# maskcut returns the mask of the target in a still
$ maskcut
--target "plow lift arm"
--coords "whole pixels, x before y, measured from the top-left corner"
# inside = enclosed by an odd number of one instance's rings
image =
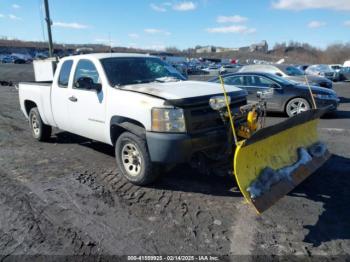
[[[253,205],[258,213],[262,213],[287,194],[324,164],[328,160],[331,155],[324,144],[319,140],[317,128],[320,117],[327,112],[328,108],[318,109],[313,109],[299,114],[273,126],[265,127],[266,105],[263,98],[264,94],[259,94],[262,101],[252,105],[243,106],[240,111],[240,116],[232,114],[230,106],[230,100],[226,93],[226,91],[222,77],[219,76],[224,95],[224,103],[216,98],[210,99],[210,104],[213,109],[219,111],[224,122],[229,123],[228,127],[233,138],[233,142],[229,144],[235,149],[232,150],[233,160],[233,169],[234,175],[240,190],[247,201]],[[243,116],[246,118],[246,122],[235,126],[234,118]]]

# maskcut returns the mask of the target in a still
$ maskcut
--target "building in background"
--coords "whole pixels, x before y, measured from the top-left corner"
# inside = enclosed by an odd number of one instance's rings
[[[264,40],[261,42],[256,44],[252,44],[249,48],[249,51],[252,52],[257,52],[255,51],[260,52],[267,53],[268,51],[268,44],[266,40]]]
[[[214,46],[204,46],[206,47],[202,47],[196,48],[196,53],[200,54],[201,53],[215,53],[216,51],[216,47]]]

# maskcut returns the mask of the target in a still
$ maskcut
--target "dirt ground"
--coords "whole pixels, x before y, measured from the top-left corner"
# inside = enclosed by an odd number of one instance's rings
[[[227,258],[254,259],[250,255],[263,258],[282,258],[286,260],[301,258],[317,260],[334,258],[346,261],[350,254],[350,98],[350,83],[335,85],[341,101],[338,115],[322,119],[319,131],[333,155],[326,164],[291,193],[259,217],[250,206],[245,203],[232,178],[212,175],[204,176],[186,166],[180,166],[168,173],[164,173],[158,182],[152,187],[139,187],[129,184],[116,172],[113,148],[72,134],[56,130],[49,143],[38,143],[31,138],[27,122],[19,109],[18,93],[15,87],[0,87],[0,261],[12,260],[12,255],[167,255],[219,255]],[[279,121],[281,116],[269,117],[269,122]]]

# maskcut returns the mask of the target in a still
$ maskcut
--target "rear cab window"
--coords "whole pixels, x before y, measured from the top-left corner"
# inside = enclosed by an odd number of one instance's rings
[[[60,71],[58,81],[58,86],[62,88],[66,88],[68,87],[69,79],[70,76],[73,63],[73,61],[71,60],[66,60],[62,65]]]

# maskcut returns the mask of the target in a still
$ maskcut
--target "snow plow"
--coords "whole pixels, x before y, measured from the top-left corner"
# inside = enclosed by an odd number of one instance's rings
[[[299,114],[273,126],[265,127],[266,105],[264,98],[265,94],[259,94],[260,98],[260,102],[243,107],[238,113],[231,112],[229,98],[226,93],[223,81],[221,82],[224,94],[223,99],[213,98],[210,102],[212,108],[220,112],[221,117],[227,127],[230,143],[230,147],[235,149],[231,151],[233,158],[233,172],[240,190],[247,201],[253,205],[258,213],[262,213],[287,194],[324,164],[329,159],[330,154],[325,145],[319,141],[317,127],[320,117],[327,112],[327,108],[321,109],[313,109]],[[235,120],[243,117],[247,120],[240,126]]]

